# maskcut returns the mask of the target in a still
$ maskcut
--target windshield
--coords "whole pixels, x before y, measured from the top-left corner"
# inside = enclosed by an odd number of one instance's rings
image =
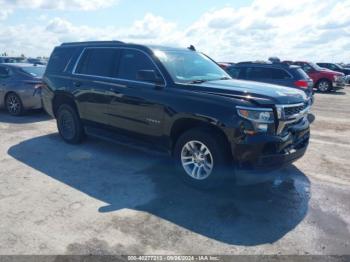
[[[316,71],[320,71],[325,69],[321,67],[314,63],[309,63],[310,66],[314,68],[312,69],[315,69]]]
[[[45,67],[41,66],[33,66],[31,67],[22,67],[22,69],[24,72],[29,74],[34,77],[41,77],[43,76],[45,71]]]
[[[215,63],[210,59],[204,55],[193,51],[162,51],[156,50],[155,54],[162,63],[169,73],[174,81],[180,83],[189,83],[197,81],[210,81],[224,79],[232,79],[229,75]]]

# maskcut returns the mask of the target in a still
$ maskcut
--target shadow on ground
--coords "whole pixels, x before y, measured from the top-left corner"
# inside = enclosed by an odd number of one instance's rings
[[[20,116],[12,116],[8,114],[5,110],[0,110],[0,123],[22,124],[32,123],[36,122],[40,122],[50,120],[50,117],[42,110],[35,110],[27,111],[24,115]]]
[[[292,230],[302,221],[306,214],[308,209],[310,182],[300,170],[293,166],[283,170],[286,181],[280,185],[264,184],[249,186],[237,186],[232,183],[228,183],[218,191],[212,192],[200,191],[187,186],[175,175],[169,158],[119,145],[111,145],[103,141],[91,139],[79,147],[64,144],[56,134],[34,138],[11,147],[8,152],[11,156],[29,166],[59,181],[107,204],[99,209],[100,212],[115,212],[124,208],[145,211],[194,232],[215,240],[230,244],[251,246],[275,242]]]

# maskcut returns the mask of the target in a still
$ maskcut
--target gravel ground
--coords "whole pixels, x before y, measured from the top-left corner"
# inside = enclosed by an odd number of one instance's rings
[[[350,88],[334,94],[318,94],[310,118],[313,122],[311,144],[305,157],[279,173],[283,178],[269,184],[239,186],[229,183],[219,192],[203,192],[185,186],[172,172],[169,158],[155,153],[90,138],[81,146],[73,146],[63,143],[57,134],[55,122],[39,111],[20,118],[10,117],[4,111],[0,113],[0,254],[153,254],[318,254],[341,255],[350,253]]]

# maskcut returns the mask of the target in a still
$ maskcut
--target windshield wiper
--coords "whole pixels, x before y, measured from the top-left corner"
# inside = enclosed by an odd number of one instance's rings
[[[210,80],[194,80],[187,83],[190,84],[198,84],[203,83],[208,81]]]
[[[215,79],[202,79],[194,80],[187,83],[190,84],[200,84],[206,82],[212,81],[225,80],[229,80],[232,78],[226,77],[221,77],[223,78]]]

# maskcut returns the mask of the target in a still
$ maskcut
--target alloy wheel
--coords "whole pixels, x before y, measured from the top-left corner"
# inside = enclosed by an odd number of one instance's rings
[[[69,111],[65,110],[62,112],[61,113],[59,119],[60,129],[61,135],[66,139],[72,139],[75,135],[76,130],[75,128],[74,119],[72,115]]]
[[[318,89],[322,92],[327,92],[329,90],[330,86],[329,82],[325,81],[321,81],[318,86]]]
[[[183,147],[181,153],[181,159],[182,165],[186,173],[192,178],[198,180],[203,180],[209,177],[213,171],[214,163],[212,154],[207,146],[203,143],[199,141],[188,141]]]
[[[10,114],[16,115],[20,113],[21,111],[21,102],[18,96],[13,94],[10,94],[7,98],[7,109]]]

